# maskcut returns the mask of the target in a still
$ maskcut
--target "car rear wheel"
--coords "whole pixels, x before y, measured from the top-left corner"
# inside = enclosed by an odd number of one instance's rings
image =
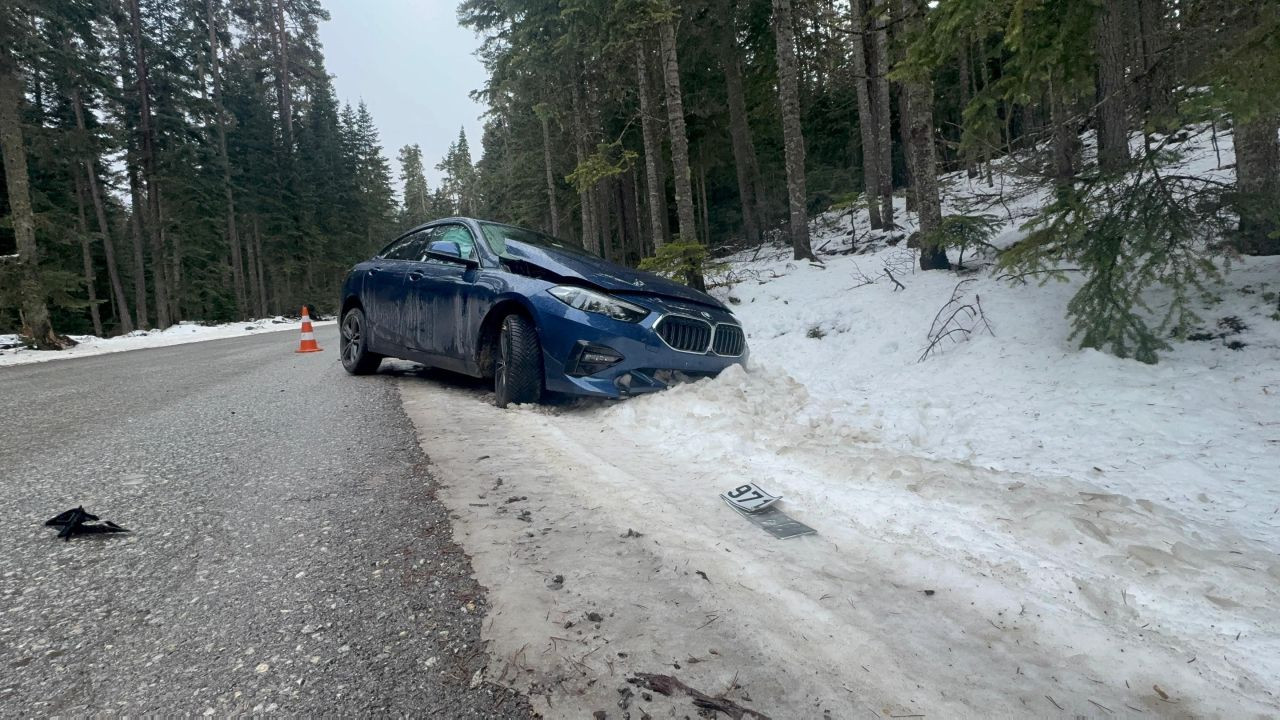
[[[356,375],[371,374],[378,369],[383,356],[369,351],[367,325],[364,313],[361,308],[352,308],[344,315],[340,329],[340,352],[342,363],[347,372]]]
[[[504,408],[511,404],[535,403],[540,399],[543,388],[543,377],[540,345],[534,325],[521,315],[512,314],[503,319],[499,336],[499,346],[495,364],[495,402],[498,407]]]

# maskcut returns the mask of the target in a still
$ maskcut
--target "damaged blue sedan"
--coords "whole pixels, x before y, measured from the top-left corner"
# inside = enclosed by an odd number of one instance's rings
[[[476,377],[493,379],[497,406],[537,402],[548,392],[613,398],[659,390],[686,379],[711,376],[747,358],[746,334],[729,309],[711,296],[664,278],[611,263],[570,244],[532,230],[469,218],[448,218],[418,227],[399,237],[373,258],[352,268],[343,285],[340,308],[340,350],[343,367],[352,374],[374,373],[384,357],[400,358]]]

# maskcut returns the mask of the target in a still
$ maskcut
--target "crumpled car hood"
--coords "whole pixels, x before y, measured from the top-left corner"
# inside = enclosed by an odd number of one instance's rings
[[[723,310],[728,309],[716,299],[707,294],[655,274],[624,267],[589,254],[557,250],[508,240],[505,256],[537,266],[560,277],[579,280],[608,291],[621,294],[649,294],[668,297],[709,306]]]

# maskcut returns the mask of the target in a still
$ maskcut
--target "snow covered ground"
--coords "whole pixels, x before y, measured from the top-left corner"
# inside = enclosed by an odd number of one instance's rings
[[[967,275],[913,271],[909,251],[870,239],[864,213],[818,218],[814,246],[824,248],[824,265],[792,262],[780,249],[734,257],[735,286],[721,290],[750,333],[750,368],[630,401],[499,411],[484,404],[481,388],[410,378],[401,383],[407,407],[444,485],[438,490],[460,519],[456,530],[496,608],[486,628],[495,656],[489,679],[529,687],[549,717],[579,717],[614,708],[631,672],[668,673],[711,695],[721,693],[774,717],[1113,717],[1242,717],[1280,714],[1280,486],[1275,481],[1280,462],[1280,259],[1240,258],[1201,309],[1205,340],[1178,342],[1153,366],[1076,348],[1063,312],[1075,284],[1012,284],[985,270]],[[716,496],[749,480],[785,497],[781,508],[819,531],[816,536],[778,542],[738,517]],[[1017,239],[1017,223],[1044,196],[1033,188],[993,201],[986,186],[950,176],[948,206],[1012,218],[1001,242]],[[987,323],[966,342],[944,344],[921,362],[931,324],[961,278],[963,298],[982,307]],[[1195,172],[1217,172],[1217,154],[1205,146],[1188,164]],[[659,699],[644,708],[657,716],[690,708]]]
[[[205,325],[189,322],[183,322],[162,330],[136,331],[127,335],[108,338],[92,336],[71,336],[78,343],[74,347],[59,351],[37,351],[23,347],[16,335],[0,335],[0,367],[150,348],[160,347],[286,330],[298,331],[299,320],[278,317],[217,325]],[[314,327],[335,323],[315,321]]]

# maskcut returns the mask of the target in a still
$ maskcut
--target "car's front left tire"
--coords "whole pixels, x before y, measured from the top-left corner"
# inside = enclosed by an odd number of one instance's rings
[[[362,308],[356,307],[348,310],[343,316],[340,328],[340,354],[342,363],[347,372],[354,375],[372,374],[377,370],[383,358],[381,355],[371,352],[368,347],[368,326]]]
[[[536,403],[540,400],[543,389],[543,370],[540,344],[535,326],[524,315],[512,314],[504,318],[500,328],[495,364],[495,403],[500,409],[512,404]]]

